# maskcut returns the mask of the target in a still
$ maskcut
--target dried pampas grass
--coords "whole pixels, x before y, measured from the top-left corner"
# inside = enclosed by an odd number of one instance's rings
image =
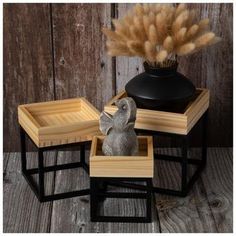
[[[179,4],[175,7],[171,4],[136,4],[134,8],[127,13],[122,19],[115,19],[112,21],[115,29],[114,31],[107,28],[103,28],[103,32],[108,38],[107,44],[108,54],[112,56],[138,56],[144,58],[149,64],[162,67],[172,65],[176,55],[181,56],[192,54],[205,47],[219,42],[221,39],[209,30],[209,19],[204,19],[196,22],[196,14],[194,10],[188,10],[186,4]]]

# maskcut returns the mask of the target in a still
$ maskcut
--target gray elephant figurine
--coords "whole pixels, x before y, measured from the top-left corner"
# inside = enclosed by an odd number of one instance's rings
[[[127,97],[116,101],[115,104],[118,108],[117,112],[113,116],[108,113],[103,111],[100,116],[100,129],[102,133],[106,136],[103,143],[102,149],[103,153],[107,156],[133,156],[138,154],[138,141],[137,136],[134,130],[134,128],[136,117],[136,112],[137,110],[136,105],[133,99],[129,97]]]

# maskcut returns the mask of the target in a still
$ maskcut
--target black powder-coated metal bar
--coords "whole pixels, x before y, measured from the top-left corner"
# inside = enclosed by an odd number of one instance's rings
[[[20,131],[21,145],[21,171],[24,172],[26,171],[27,167],[26,152],[26,137],[25,132],[22,127],[20,127]]]
[[[96,177],[90,177],[90,217],[92,222],[131,222],[135,223],[142,222],[151,222],[151,201],[152,195],[151,190],[152,182],[151,178],[124,178]],[[101,202],[101,197],[110,198],[116,198],[145,199],[146,205],[146,216],[108,216],[100,215],[99,212],[99,202]],[[146,192],[144,193],[140,193],[113,192],[105,192],[98,187],[105,181],[107,185],[111,181],[115,182],[119,184],[120,181],[123,181],[120,179],[130,180],[134,181],[137,179],[140,181],[146,182]]]
[[[91,222],[113,222],[130,223],[149,223],[151,222],[149,218],[145,217],[141,217],[125,216],[96,216],[98,217],[93,217],[91,218]]]
[[[90,189],[84,189],[82,190],[74,191],[63,193],[56,194],[44,196],[43,198],[43,202],[52,201],[63,199],[76,197],[80,196],[89,195],[90,193]]]
[[[42,200],[43,200],[44,196],[45,196],[44,187],[44,170],[43,172],[44,166],[44,160],[43,151],[39,149],[38,152],[38,169],[39,185],[39,199]]]
[[[203,163],[202,165],[201,165],[197,168],[195,172],[191,178],[188,183],[187,189],[188,189],[189,192],[190,190],[193,186],[195,182],[196,182],[199,177],[205,166]]]
[[[85,189],[81,190],[49,195],[45,195],[44,180],[44,176],[45,172],[48,172],[61,170],[77,168],[82,167],[88,174],[88,166],[85,162],[85,145],[87,142],[60,145],[49,147],[38,148],[33,141],[24,130],[21,126],[20,128],[21,144],[21,156],[22,174],[40,202],[50,201],[74,197],[79,196],[90,195],[90,189]],[[71,147],[77,145],[81,145],[82,159],[81,157],[82,162],[78,162],[58,165],[44,167],[44,157],[43,153],[49,150],[53,150],[57,148],[64,148]],[[38,168],[26,169],[26,135],[37,148],[38,150]],[[39,183],[37,187],[37,185],[33,179],[31,175],[38,174]]]
[[[48,172],[62,170],[71,169],[81,167],[83,167],[83,164],[79,162],[75,162],[73,163],[64,164],[49,166],[47,166],[43,168],[43,172]],[[34,168],[27,170],[27,174],[38,174],[39,171],[38,168]]]
[[[182,157],[178,156],[173,156],[161,154],[155,153],[154,155],[154,159],[159,160],[169,161],[174,162],[182,162]]]
[[[158,135],[172,137],[177,137],[182,139],[182,147],[181,149],[182,153],[181,157],[177,156],[173,156],[165,155],[154,154],[154,159],[159,159],[165,161],[179,162],[181,165],[181,190],[168,189],[156,187],[151,188],[154,193],[164,194],[176,196],[185,197],[190,190],[191,189],[203,170],[206,164],[207,156],[207,131],[208,113],[208,109],[199,120],[197,123],[202,122],[202,152],[201,159],[188,159],[188,144],[190,133],[186,135],[182,135],[169,133],[157,132],[159,131],[140,130],[136,129],[137,134],[138,133],[150,135]],[[125,187],[134,189],[145,190],[145,187],[137,184],[119,182],[121,183],[116,183],[112,181],[109,181],[109,185]],[[189,164],[197,165],[197,169],[189,181],[187,181],[188,173],[187,169]]]
[[[160,160],[173,162],[177,162],[181,163],[182,161],[182,157],[178,156],[165,155],[161,154],[154,154],[155,161],[156,160]],[[197,165],[199,165],[203,162],[199,159],[189,159],[188,157],[188,164]]]
[[[38,199],[39,200],[40,200],[39,197],[37,185],[31,175],[28,175],[24,172],[22,172],[23,177],[24,177],[31,189],[34,193]]]
[[[182,169],[181,180],[181,191],[183,196],[185,196],[187,193],[187,185],[188,169],[188,135],[186,135],[186,136],[182,138],[182,150],[181,148],[182,156],[182,160],[181,165]]]
[[[202,128],[202,160],[204,165],[206,165],[207,157],[207,132],[208,116],[208,111],[206,111],[203,117]]]
[[[148,187],[146,202],[146,214],[147,222],[151,222],[152,210],[151,211],[152,201],[152,179],[147,179],[147,189]]]
[[[128,183],[115,181],[112,179],[108,181],[107,180],[107,185],[109,185],[119,187],[130,188],[142,191],[147,191],[147,186],[137,184],[133,183]]]
[[[89,166],[86,162],[82,164],[83,169],[85,170],[88,175],[89,175]]]
[[[85,145],[84,144],[80,144],[80,161],[81,163],[85,163]]]
[[[96,200],[96,179],[92,178],[90,178],[90,220],[92,221],[96,221],[98,210],[98,204]]]
[[[96,192],[95,196],[99,196],[107,198],[124,198],[141,199],[145,199],[147,198],[147,194],[145,193],[138,193],[122,192]]]
[[[183,196],[182,191],[170,189],[163,188],[157,187],[154,186],[152,189],[152,190],[154,193],[163,194],[169,195],[182,197]]]

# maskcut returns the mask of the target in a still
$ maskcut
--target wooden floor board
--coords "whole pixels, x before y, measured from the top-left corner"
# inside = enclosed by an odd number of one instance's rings
[[[160,228],[162,232],[165,232],[232,232],[233,218],[232,208],[233,202],[232,198],[233,186],[233,171],[232,167],[233,160],[232,149],[228,148],[208,148],[208,161],[207,166],[202,175],[186,198],[173,197],[159,194],[155,194],[155,204],[152,211],[153,217],[153,223],[149,224],[123,223],[90,223],[89,196],[79,197],[40,204],[22,176],[20,172],[20,153],[5,153],[3,162],[4,178],[3,231],[9,233],[18,232],[72,232],[111,233],[134,232],[159,232]],[[46,189],[48,193],[55,193],[89,187],[89,179],[87,174],[81,169],[67,170],[60,171],[46,175]],[[156,161],[155,166],[155,173],[154,184],[163,187],[180,187],[180,168],[178,164],[171,163],[160,161]],[[109,199],[104,202],[104,212],[107,214],[119,213],[120,214],[127,214],[142,213],[145,209],[143,203],[131,200],[118,201],[115,199]],[[47,153],[46,162],[47,165],[55,163],[58,157],[57,163],[60,164],[79,160],[79,155],[78,151],[70,152],[71,151],[54,153]],[[180,149],[165,148],[160,150],[162,153],[180,155]],[[30,160],[29,166],[36,166],[37,162],[37,157],[36,153],[29,153],[28,161]],[[192,149],[190,153],[193,157],[198,158],[198,150]],[[123,188],[119,191],[134,191]],[[158,210],[159,220],[157,214]]]
[[[3,200],[4,198],[3,211],[4,218],[3,221],[3,231],[8,233],[39,232],[48,232],[51,215],[51,207],[52,203],[46,203],[40,204],[38,200],[30,188],[21,174],[20,167],[20,153],[13,153],[6,155],[9,159],[6,171],[4,177],[4,193]],[[48,153],[46,156],[46,164],[52,164],[55,159],[55,153]],[[52,176],[46,176],[45,181],[46,183],[45,187],[47,190],[52,189]],[[27,158],[30,163],[31,164],[37,160],[36,153],[28,153]]]
[[[183,198],[164,195],[156,194],[157,207],[159,214],[161,230],[166,233],[175,232],[175,233],[200,232],[219,232],[216,224],[209,204],[207,200],[207,193],[201,177],[196,183],[193,188],[190,192],[187,197]],[[156,176],[154,179],[154,185],[163,187],[172,186],[172,188],[179,189],[180,177],[180,165],[177,163],[173,163],[161,161],[156,161],[155,166],[156,170],[155,171]],[[163,149],[161,150],[163,154],[180,155],[179,151],[175,149]],[[200,150],[191,151],[191,158],[197,158]],[[208,166],[207,166],[209,172],[215,171]],[[189,173],[192,174],[193,172],[193,168],[190,168]],[[212,162],[211,157],[209,157],[209,162]]]
[[[53,202],[53,207],[51,225],[51,232],[57,233],[58,232],[63,233],[67,232],[78,233],[99,233],[106,232],[115,233],[149,232],[159,232],[159,227],[157,220],[155,209],[153,207],[153,223],[147,224],[140,223],[135,224],[131,223],[90,223],[90,215],[89,196],[85,196],[83,197],[79,197],[57,201]],[[73,169],[75,170],[58,171],[56,174],[56,184],[55,193],[71,190],[81,189],[89,187],[89,182],[88,175],[81,169]],[[118,212],[124,215],[132,215],[135,210],[137,214],[143,214],[144,203],[139,201],[140,205],[135,201],[131,201],[127,200],[123,201],[118,201],[115,199],[106,199],[104,203],[104,212],[109,215]],[[58,164],[65,162],[79,161],[79,152],[58,152]],[[126,189],[124,191],[131,191],[133,190]],[[113,210],[116,209],[116,212]]]
[[[218,232],[223,233],[233,233],[233,200],[232,196],[233,188],[233,150],[230,148],[212,148],[209,153],[208,162],[206,170],[202,175],[202,181],[205,188],[208,203],[212,213]]]
[[[50,232],[56,233],[57,232],[63,233],[68,232],[74,233],[85,232],[89,229],[90,225],[88,225],[89,219],[89,196],[83,196],[67,199],[59,200],[53,202],[52,218],[51,221]],[[55,193],[59,193],[65,191],[70,191],[82,189],[89,187],[89,180],[88,176],[85,171],[81,167],[76,169],[66,170],[56,172],[55,185]],[[79,161],[79,151],[72,152],[68,151],[66,152],[58,152],[57,164],[67,163]]]

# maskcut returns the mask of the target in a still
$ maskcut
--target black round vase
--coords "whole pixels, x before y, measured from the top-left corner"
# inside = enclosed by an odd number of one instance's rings
[[[134,99],[138,108],[142,108],[155,110],[174,111],[182,110],[187,104],[195,94],[196,89],[192,82],[183,75],[177,72],[178,63],[176,62],[173,66],[160,68],[152,67],[146,62],[144,62],[144,66],[145,72],[140,74],[136,76],[127,83],[125,87],[128,96]]]

